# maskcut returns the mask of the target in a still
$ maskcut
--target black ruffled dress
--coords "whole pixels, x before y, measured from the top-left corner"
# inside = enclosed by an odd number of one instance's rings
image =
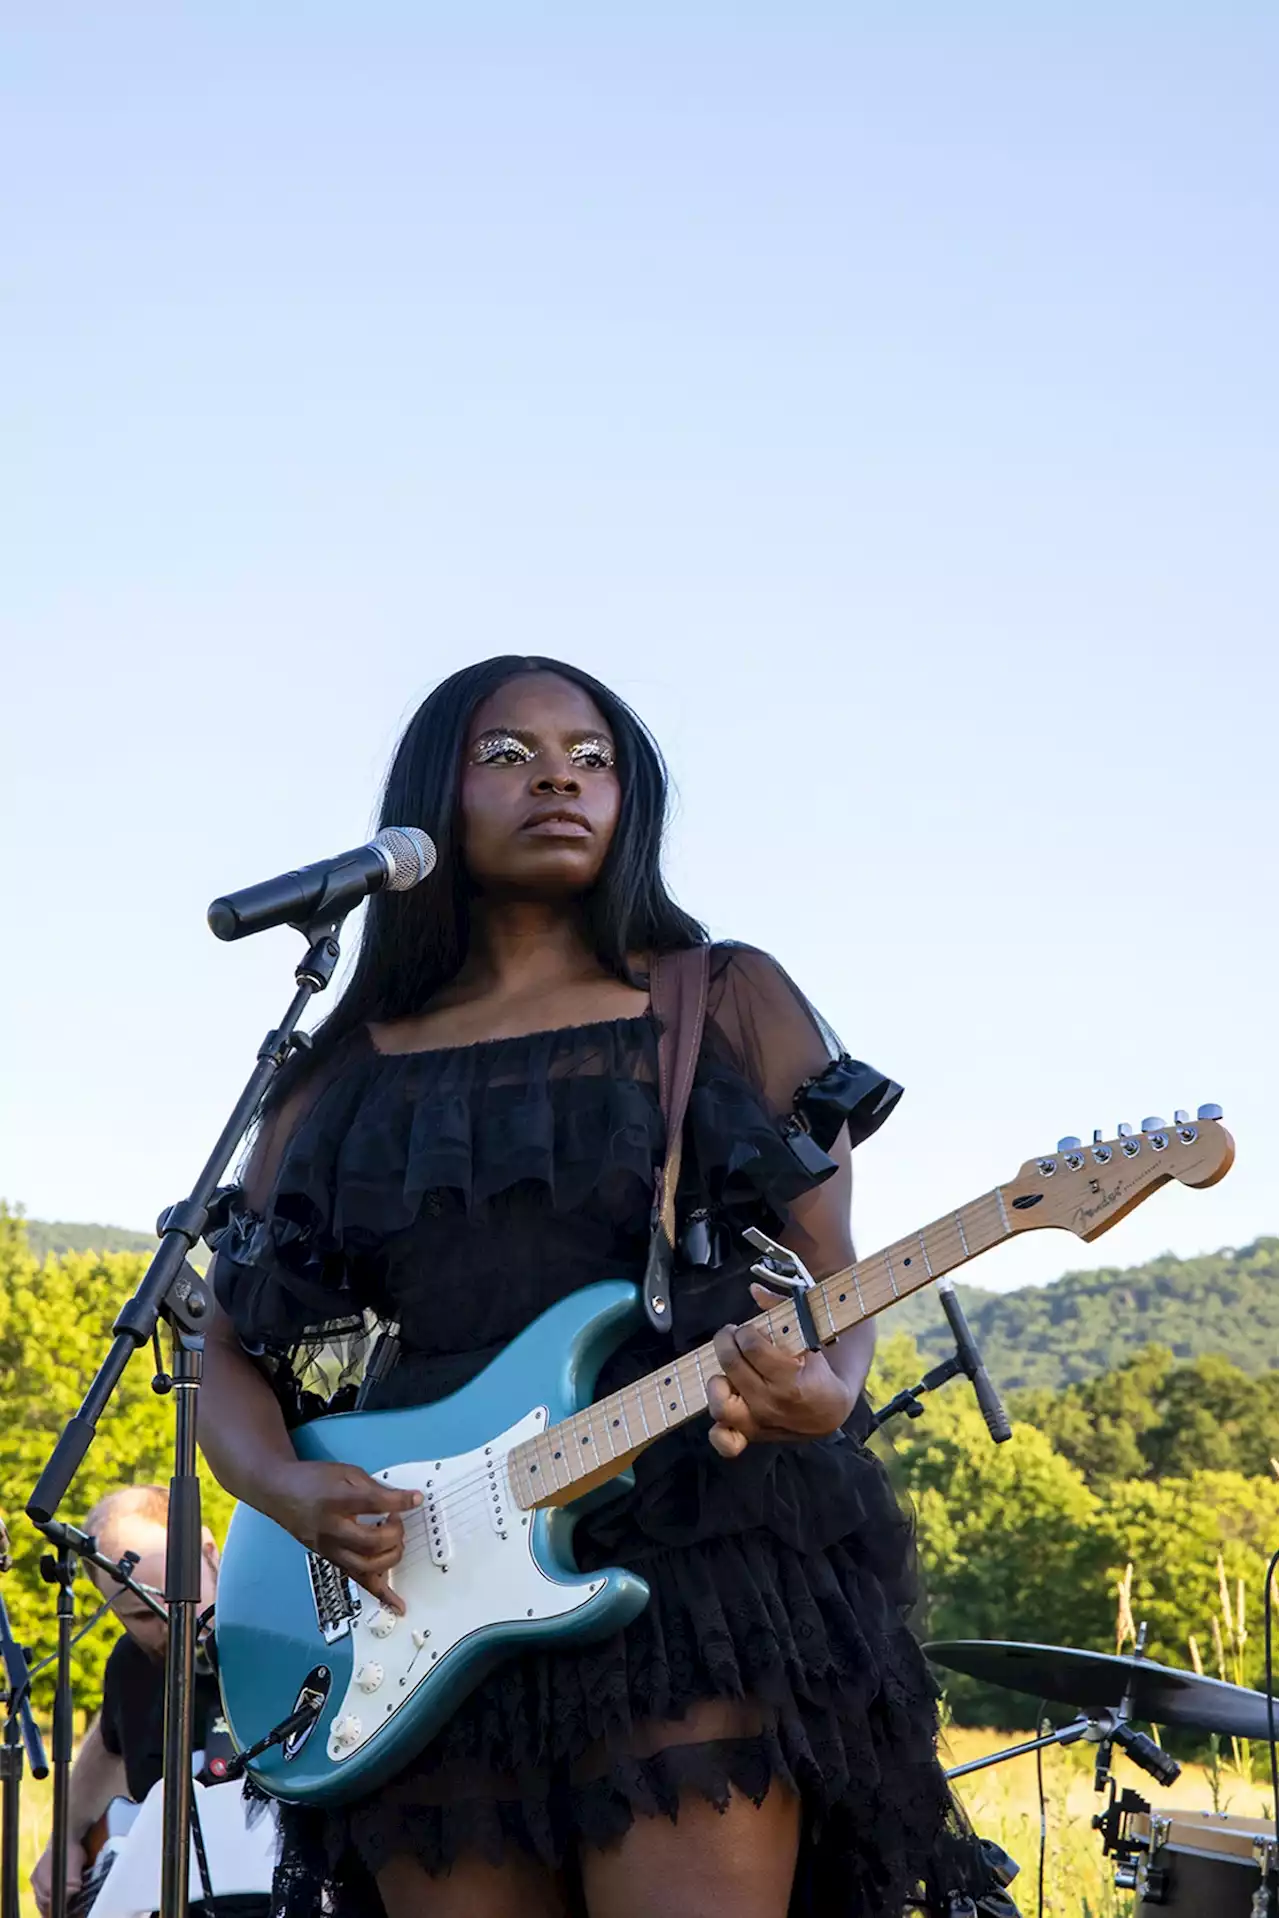
[[[513,1845],[572,1872],[577,1846],[608,1844],[640,1816],[675,1816],[682,1792],[725,1804],[733,1787],[760,1802],[776,1778],[801,1797],[805,1827],[792,1910],[834,1918],[898,1917],[916,1885],[931,1880],[954,1810],[935,1758],[934,1688],[906,1619],[914,1598],[910,1528],[876,1459],[847,1431],[814,1443],[754,1446],[729,1463],[709,1447],[705,1418],[658,1441],[637,1460],[635,1491],[597,1508],[575,1534],[579,1563],[631,1565],[650,1583],[651,1604],[622,1634],[582,1649],[533,1652],[498,1667],[410,1768],[367,1800],[324,1812],[285,1808],[276,1909],[287,1918],[309,1918],[326,1903],[342,1918],[381,1912],[370,1874],[405,1851],[434,1874],[468,1851],[496,1861]],[[548,1305],[600,1277],[642,1275],[663,1126],[656,1093],[656,1028],[649,1016],[417,1054],[381,1055],[364,1032],[336,1052],[288,1140],[267,1145],[216,1239],[215,1290],[241,1337],[283,1384],[297,1377],[299,1354],[372,1313],[399,1322],[404,1356],[367,1402],[378,1406],[426,1403],[458,1388]],[[689,1111],[681,1195],[685,1254],[673,1287],[674,1338],[682,1351],[754,1312],[739,1232],[750,1223],[784,1230],[789,1206],[824,1175],[817,1140],[847,1119],[857,1143],[892,1107],[898,1088],[844,1058],[775,962],[745,947],[715,947],[706,1036]],[[602,1393],[663,1363],[671,1341],[645,1331],[609,1363]]]

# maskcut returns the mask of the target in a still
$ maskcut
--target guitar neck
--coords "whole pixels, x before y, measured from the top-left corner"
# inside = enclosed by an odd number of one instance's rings
[[[707,1382],[722,1370],[710,1341],[513,1448],[507,1462],[513,1499],[524,1509],[567,1504],[617,1474],[652,1441],[707,1410]],[[815,1285],[805,1296],[816,1335],[823,1344],[1002,1242],[1012,1231],[1000,1186],[990,1193]],[[788,1299],[750,1321],[779,1348],[798,1354],[807,1348],[794,1303]]]

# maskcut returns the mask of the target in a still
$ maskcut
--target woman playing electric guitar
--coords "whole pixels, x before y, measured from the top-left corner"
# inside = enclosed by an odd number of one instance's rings
[[[935,1755],[934,1689],[905,1620],[912,1596],[910,1533],[875,1459],[848,1433],[870,1362],[871,1326],[797,1359],[737,1325],[770,1299],[751,1284],[745,1227],[775,1233],[819,1276],[850,1263],[850,1150],[891,1108],[898,1089],[840,1053],[802,995],[769,957],[748,947],[712,947],[705,1027],[686,1123],[669,1328],[636,1334],[604,1369],[599,1391],[613,1390],[717,1332],[711,1419],[666,1435],[638,1456],[634,1488],[582,1518],[575,1536],[579,1563],[631,1566],[650,1584],[649,1606],[606,1642],[513,1656],[483,1680],[430,1745],[384,1788],[337,1809],[284,1807],[278,1911],[397,1918],[668,1918],[898,1915],[958,1825]],[[373,898],[357,965],[334,1012],[278,1082],[217,1250],[218,1325],[207,1346],[201,1442],[221,1482],[392,1607],[409,1493],[384,1487],[358,1468],[295,1458],[287,1426],[306,1410],[317,1357],[376,1317],[399,1325],[399,1358],[361,1400],[370,1407],[423,1405],[458,1389],[553,1301],[599,1278],[644,1274],[664,1133],[648,980],[651,957],[703,944],[705,933],[670,900],[659,869],[666,778],[655,745],[626,705],[582,672],[542,659],[502,658],[463,670],[437,688],[412,720],[391,766],[382,818],[428,829],[440,848],[435,874],[412,892]]]

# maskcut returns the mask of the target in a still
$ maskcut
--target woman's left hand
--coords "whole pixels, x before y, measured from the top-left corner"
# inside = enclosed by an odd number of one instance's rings
[[[736,1458],[752,1440],[779,1441],[823,1437],[837,1430],[851,1414],[856,1397],[820,1349],[796,1355],[776,1347],[764,1333],[750,1325],[725,1327],[715,1336],[715,1351],[724,1375],[709,1379],[707,1389],[712,1420],[710,1443],[724,1458]],[[751,1287],[758,1304],[775,1306],[779,1300],[761,1287]]]

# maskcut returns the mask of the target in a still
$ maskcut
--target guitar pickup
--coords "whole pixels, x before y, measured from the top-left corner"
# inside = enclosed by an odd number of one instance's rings
[[[449,1534],[445,1521],[442,1499],[429,1486],[425,1493],[422,1510],[430,1556],[433,1562],[442,1569],[446,1567],[450,1554]]]
[[[504,1540],[508,1533],[508,1516],[507,1512],[509,1493],[505,1471],[491,1465],[486,1475],[485,1495],[491,1528]]]

